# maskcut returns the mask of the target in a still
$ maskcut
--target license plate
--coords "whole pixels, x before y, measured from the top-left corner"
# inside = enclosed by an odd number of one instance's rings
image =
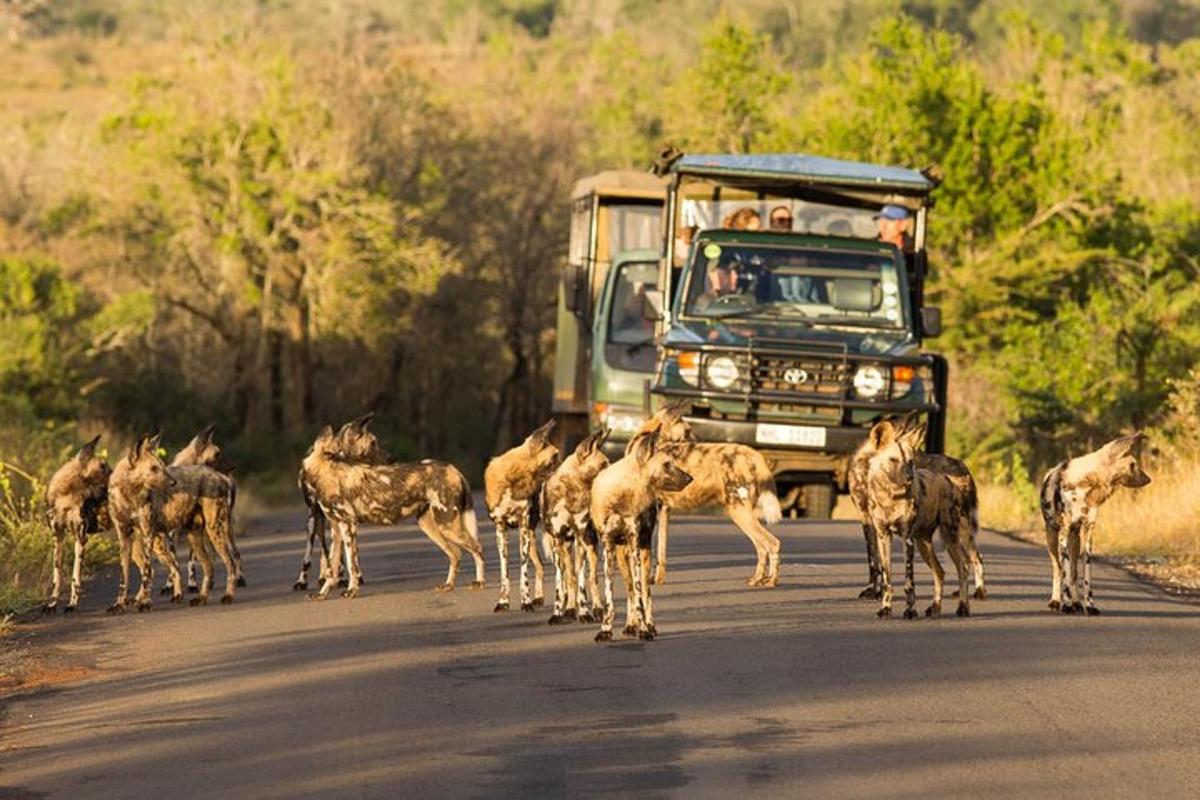
[[[823,427],[782,425],[765,423],[758,423],[756,430],[756,441],[761,444],[800,446],[821,448],[825,446],[827,429]]]

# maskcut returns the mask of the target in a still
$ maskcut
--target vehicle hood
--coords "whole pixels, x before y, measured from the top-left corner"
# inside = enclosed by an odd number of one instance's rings
[[[757,345],[781,347],[793,346],[802,347],[805,343],[840,346],[844,343],[850,353],[865,355],[903,355],[915,351],[917,344],[911,332],[903,330],[875,331],[862,331],[814,326],[810,327],[742,319],[720,320],[681,320],[674,322],[665,337],[663,344],[667,347],[683,344],[705,344],[732,347],[749,347],[752,341]]]

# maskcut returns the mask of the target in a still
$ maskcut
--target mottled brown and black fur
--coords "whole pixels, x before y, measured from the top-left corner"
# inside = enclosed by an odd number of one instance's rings
[[[74,556],[69,599],[63,612],[73,612],[78,605],[81,590],[83,553],[88,535],[101,531],[108,526],[107,489],[110,470],[104,459],[96,455],[96,447],[100,437],[96,436],[80,448],[78,452],[55,472],[48,484],[46,497],[47,507],[47,519],[54,541],[53,570],[53,585],[51,595],[43,610],[47,613],[53,613],[57,608],[60,597],[65,551],[68,538],[73,546]]]
[[[224,456],[221,447],[214,441],[215,425],[209,425],[193,437],[186,446],[177,453],[170,463],[171,467],[186,466],[207,466],[229,477],[231,489],[230,506],[230,514],[233,514],[236,501],[236,481],[233,477],[234,465]],[[231,527],[229,542],[237,573],[237,586],[242,587],[247,585],[243,572],[240,552],[236,543],[236,538]],[[188,593],[194,593],[198,591],[195,574],[196,555],[190,552],[186,572]],[[176,543],[173,539],[169,544],[172,554],[176,554]],[[203,520],[197,517],[194,526],[203,528]],[[163,589],[161,593],[168,593],[172,590],[169,585]]]
[[[657,511],[658,548],[654,583],[665,584],[669,519],[670,512],[685,513],[705,508],[719,507],[753,544],[757,554],[756,569],[747,582],[752,586],[777,586],[779,576],[780,540],[762,523],[777,524],[782,516],[771,467],[761,453],[746,445],[726,443],[698,443],[679,406],[665,406],[648,420],[627,446],[626,453],[630,452],[640,437],[656,434],[659,448],[668,452],[693,479],[686,490],[668,495]]]
[[[1110,441],[1098,450],[1060,463],[1047,472],[1040,485],[1040,504],[1046,532],[1046,545],[1052,567],[1052,592],[1049,608],[1067,613],[1084,612],[1094,616],[1100,613],[1094,602],[1090,566],[1094,529],[1099,507],[1120,487],[1139,488],[1151,482],[1140,463],[1145,436],[1140,432]],[[1079,585],[1081,552],[1083,557],[1082,590]],[[1063,561],[1069,563],[1065,584]]]
[[[128,478],[141,507],[133,516],[144,546],[134,549],[135,559],[141,550],[143,583],[138,595],[138,610],[146,610],[151,605],[146,590],[150,582],[147,548],[158,554],[170,537],[185,533],[193,552],[201,563],[202,574],[198,596],[191,600],[192,606],[205,605],[213,582],[213,563],[207,544],[217,553],[226,568],[226,586],[220,602],[227,604],[233,602],[236,593],[237,575],[231,545],[233,483],[230,477],[209,467],[192,465],[168,467],[152,446],[135,451]],[[182,580],[174,556],[167,550],[165,556],[173,588],[171,602],[180,602],[183,594]]]
[[[650,585],[650,548],[655,525],[655,508],[673,494],[687,490],[693,479],[679,464],[669,450],[658,447],[658,432],[637,436],[623,458],[602,470],[592,484],[591,521],[604,547],[604,610],[597,642],[611,641],[615,613],[613,591],[613,566],[619,567],[624,577],[627,597],[625,635],[649,640],[656,636]]]
[[[306,527],[306,544],[298,577],[293,586],[293,590],[302,591],[308,588],[308,577],[314,551],[318,545],[320,549],[319,577],[322,582],[329,576],[327,528],[327,521],[316,500],[310,478],[302,465],[298,478],[298,485],[307,508]],[[391,459],[369,427],[375,412],[370,412],[344,424],[335,436],[338,457],[348,462],[367,464],[385,464]],[[364,582],[360,566],[355,563],[347,566],[347,573],[352,572],[357,574],[360,587]],[[344,576],[339,581],[339,585],[348,586],[348,578]],[[350,551],[346,548],[343,555],[350,557]]]
[[[882,422],[872,429],[876,452],[870,460],[867,481],[869,494],[868,505],[871,522],[875,535],[883,588],[878,616],[891,616],[892,591],[891,574],[891,536],[899,536],[905,544],[905,568],[906,618],[917,617],[913,561],[914,549],[919,549],[934,577],[933,601],[926,611],[927,616],[939,616],[942,606],[944,572],[933,548],[933,535],[938,532],[958,571],[959,586],[958,616],[970,615],[969,569],[972,565],[978,529],[977,495],[964,464],[961,468],[967,476],[952,475],[945,465],[935,466],[921,461],[919,448],[923,441],[925,429],[922,424],[898,434],[890,423]]]
[[[556,568],[554,610],[548,622],[555,625],[566,619],[578,618],[582,622],[590,622],[602,612],[598,591],[598,538],[591,520],[591,490],[594,479],[610,462],[601,449],[610,432],[606,427],[587,436],[544,483],[540,503],[544,528],[550,538]]]
[[[914,412],[901,417],[878,420],[870,433],[851,456],[848,468],[848,483],[849,495],[861,521],[867,554],[869,578],[868,585],[859,593],[859,597],[877,599],[882,595],[882,575],[877,547],[877,537],[871,521],[869,509],[869,491],[867,477],[871,459],[877,451],[880,437],[886,434],[889,439],[918,429],[918,418]],[[963,484],[961,490],[975,497],[976,490],[973,478],[965,464],[958,459],[938,454],[930,454],[917,450],[914,457],[918,466],[947,475],[952,481]],[[973,537],[969,552],[976,581],[975,597],[980,600],[986,597],[983,561]]]
[[[543,605],[543,565],[538,551],[536,535],[540,514],[539,503],[541,486],[559,464],[559,452],[549,439],[554,423],[553,419],[534,431],[519,445],[492,459],[486,467],[484,475],[486,507],[495,527],[500,566],[500,595],[494,610],[500,612],[509,609],[510,593],[507,559],[507,529],[516,527],[519,537],[521,607],[523,611],[533,611],[534,607]],[[535,571],[533,591],[531,595],[527,568],[531,561]]]
[[[484,584],[484,562],[469,485],[460,471],[450,464],[436,462],[369,464],[347,460],[342,453],[342,445],[330,426],[324,426],[304,460],[303,470],[315,501],[335,531],[328,559],[329,568],[316,599],[326,599],[339,579],[343,548],[350,550],[349,563],[358,564],[357,529],[360,523],[390,525],[415,517],[419,528],[446,554],[450,562],[446,580],[438,590],[453,590],[463,550],[469,551],[475,560],[476,573],[475,588]],[[355,597],[359,589],[358,574],[351,570],[344,597]]]

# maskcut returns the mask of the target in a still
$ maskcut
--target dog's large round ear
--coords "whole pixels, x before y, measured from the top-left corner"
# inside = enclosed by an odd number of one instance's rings
[[[921,422],[904,431],[900,436],[908,445],[911,450],[915,450],[923,447],[927,433],[928,427],[926,423]]]
[[[596,437],[593,443],[592,452],[596,452],[600,450],[608,439],[611,434],[611,429],[607,427],[603,427],[596,433]]]
[[[82,462],[87,461],[94,457],[96,447],[100,438],[100,434],[97,435],[82,445],[77,455],[78,460]]]
[[[887,418],[876,423],[871,429],[869,434],[869,438],[875,450],[879,450],[891,444],[896,439],[896,430],[894,424]]]
[[[365,432],[372,421],[376,412],[372,409],[354,420],[349,424]]]
[[[198,438],[205,443],[211,444],[215,433],[216,423],[210,423],[198,434]]]
[[[631,443],[633,455],[639,465],[644,466],[653,456],[657,446],[658,436],[657,431],[640,435]]]
[[[150,437],[147,441],[145,446],[146,452],[155,453],[160,449],[163,432],[158,432],[158,433]]]
[[[527,437],[526,442],[539,448],[544,447],[549,443],[549,438],[556,421],[551,419],[536,429]]]

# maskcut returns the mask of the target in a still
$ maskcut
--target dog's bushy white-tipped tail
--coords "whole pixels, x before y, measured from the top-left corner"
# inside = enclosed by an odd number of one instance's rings
[[[779,499],[773,486],[761,491],[758,498],[757,507],[762,520],[768,525],[772,525],[781,521],[783,515]]]

